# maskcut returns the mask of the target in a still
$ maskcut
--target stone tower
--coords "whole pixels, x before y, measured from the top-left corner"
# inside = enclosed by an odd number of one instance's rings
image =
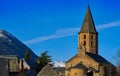
[[[86,14],[80,31],[78,34],[78,54],[75,55],[71,58],[65,63],[65,76],[117,76],[115,75],[116,73],[116,67],[112,64],[109,62],[104,58],[98,54],[98,34],[95,28],[95,27],[92,16],[90,9],[90,7],[88,6]]]
[[[78,52],[79,55],[81,51],[80,50],[80,46],[81,44],[84,45],[84,46],[86,50],[86,52],[93,53],[94,54],[98,54],[98,34],[96,30],[92,16],[90,9],[90,7],[88,6],[86,14],[83,22],[82,27],[79,33],[78,34],[78,46],[79,49]]]

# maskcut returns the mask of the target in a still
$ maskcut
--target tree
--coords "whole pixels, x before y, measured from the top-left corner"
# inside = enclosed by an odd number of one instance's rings
[[[48,51],[44,51],[46,52],[42,52],[40,56],[37,60],[43,67],[49,63],[52,62],[51,59],[52,61],[51,56],[48,55]]]
[[[29,60],[30,59],[30,55],[29,50],[28,48],[25,53],[25,57],[24,55],[25,59]]]
[[[117,62],[117,76],[120,76],[120,50],[117,51],[117,57],[116,55],[115,59]]]

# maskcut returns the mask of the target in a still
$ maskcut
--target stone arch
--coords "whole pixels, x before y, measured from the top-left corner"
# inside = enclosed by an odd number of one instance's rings
[[[87,76],[93,76],[93,71],[91,71],[87,73]]]

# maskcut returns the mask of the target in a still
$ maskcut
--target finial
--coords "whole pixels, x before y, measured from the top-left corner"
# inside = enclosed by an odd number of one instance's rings
[[[88,8],[90,8],[90,1],[88,0]]]

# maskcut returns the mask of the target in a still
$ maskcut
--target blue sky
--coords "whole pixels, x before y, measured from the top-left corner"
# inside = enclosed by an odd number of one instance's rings
[[[42,52],[48,50],[50,55],[52,55],[53,61],[66,61],[76,54],[77,52],[77,34],[79,31],[81,27],[86,11],[88,4],[88,0],[0,0],[0,29],[4,29],[12,34],[28,46],[38,55]],[[99,34],[99,54],[106,58],[108,60],[112,62],[114,62],[113,57],[116,56],[117,50],[119,50],[120,48],[120,34],[119,36],[120,30],[120,4],[119,6],[120,1],[118,0],[93,0],[89,0],[89,2],[92,14],[97,30]]]

